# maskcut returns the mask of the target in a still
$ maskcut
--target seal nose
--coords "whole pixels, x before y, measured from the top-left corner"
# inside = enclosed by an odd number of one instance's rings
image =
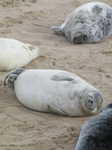
[[[86,100],[86,107],[90,110],[92,110],[96,108],[97,106],[96,100],[93,98],[95,97],[89,96],[88,97]]]
[[[86,111],[91,113],[92,114],[93,114],[101,110],[103,102],[103,101],[102,97],[100,93],[96,91],[93,91],[91,92],[86,96],[85,101],[85,105]]]
[[[86,42],[88,38],[86,34],[80,33],[76,33],[73,39],[73,42],[76,44],[81,44],[86,43]]]
[[[94,103],[94,101],[93,100],[89,100],[89,102],[92,106]]]

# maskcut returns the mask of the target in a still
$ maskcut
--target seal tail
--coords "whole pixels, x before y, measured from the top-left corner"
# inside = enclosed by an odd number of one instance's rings
[[[5,87],[6,85],[12,89],[14,89],[14,82],[19,74],[20,74],[24,71],[26,70],[22,68],[17,68],[19,69],[13,70],[7,74],[3,82]]]
[[[62,29],[58,26],[51,26],[50,29],[55,33],[61,35],[63,35]]]

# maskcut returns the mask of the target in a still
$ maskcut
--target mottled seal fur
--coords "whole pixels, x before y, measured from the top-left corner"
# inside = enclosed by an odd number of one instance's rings
[[[62,115],[71,116],[87,116],[92,115],[96,113],[98,113],[102,106],[103,100],[100,92],[95,88],[93,86],[89,84],[78,76],[69,72],[64,71],[60,70],[30,70],[25,70],[21,68],[9,72],[6,76],[4,80],[4,85],[8,85],[10,88],[14,89],[17,97],[19,101],[27,107],[31,109],[43,112],[51,112]]]
[[[59,34],[63,34],[72,42],[76,44],[92,43],[96,43],[106,39],[112,34],[112,8],[106,4],[101,2],[90,2],[79,7],[72,12],[65,21],[60,27],[56,26],[51,26],[51,28],[55,33]]]
[[[17,40],[13,39],[4,38],[0,38],[0,70],[5,71],[6,71],[18,68],[19,67],[23,67],[28,64],[28,63],[34,59],[39,56],[39,50],[38,48],[33,46],[29,44],[26,44]]]
[[[103,109],[99,115],[91,119],[83,125],[79,134],[79,136],[75,150],[112,150],[112,103],[110,104]]]

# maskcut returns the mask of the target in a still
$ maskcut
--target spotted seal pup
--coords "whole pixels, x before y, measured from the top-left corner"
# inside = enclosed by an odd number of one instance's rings
[[[101,113],[97,116],[91,119],[83,125],[79,134],[79,136],[75,150],[112,150],[112,103],[110,104],[103,109],[102,109]]]
[[[76,44],[92,43],[96,43],[104,40],[108,38],[112,33],[112,8],[106,4],[101,2],[90,2],[79,7],[72,12],[65,21],[60,27],[56,26],[51,26],[51,30],[55,31],[53,32],[59,34],[63,34],[72,42]]]
[[[87,116],[92,115],[96,113],[98,113],[102,106],[103,100],[101,95],[99,91],[91,85],[89,84],[78,76],[69,72],[60,70],[37,70],[33,69],[29,70],[24,70],[23,68],[19,68],[10,72],[6,76],[4,80],[4,85],[8,85],[10,88],[14,89],[17,97],[19,101],[27,107],[31,109],[43,112],[50,112],[62,115],[71,116]]]
[[[36,47],[31,46],[33,45],[28,44],[24,44],[24,43],[14,39],[2,38],[0,38],[0,70],[5,71],[6,71],[18,68],[18,67],[22,67],[26,65],[32,60],[39,56],[39,49]]]

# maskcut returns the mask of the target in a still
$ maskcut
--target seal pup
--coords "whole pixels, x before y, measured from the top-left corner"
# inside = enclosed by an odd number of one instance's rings
[[[65,21],[60,27],[56,26],[51,26],[51,30],[53,30],[53,32],[61,35],[64,34],[66,38],[67,38],[72,42],[76,44],[92,43],[96,43],[106,39],[112,34],[112,8],[106,4],[101,2],[90,2],[79,7],[72,12]]]
[[[79,136],[76,146],[75,150],[85,150],[83,149],[88,150],[112,150],[112,103],[110,104],[103,109],[102,109],[101,113],[97,116],[91,119],[83,125],[79,134]]]
[[[29,70],[25,70],[21,68],[16,69],[10,72],[6,76],[4,80],[4,85],[6,85],[15,90],[16,95],[19,101],[27,107],[33,110],[36,110],[42,112],[50,112],[62,115],[71,116],[87,116],[92,115],[99,112],[100,108],[101,110],[103,100],[101,95],[99,91],[91,85],[89,84],[78,76],[69,72],[60,70],[37,70],[33,69]]]
[[[17,40],[13,39],[4,38],[0,38],[0,70],[2,71],[6,71],[18,68],[18,67],[22,67],[26,65],[32,60],[39,56],[39,49],[37,47],[33,47],[33,46],[29,44],[25,44]]]

